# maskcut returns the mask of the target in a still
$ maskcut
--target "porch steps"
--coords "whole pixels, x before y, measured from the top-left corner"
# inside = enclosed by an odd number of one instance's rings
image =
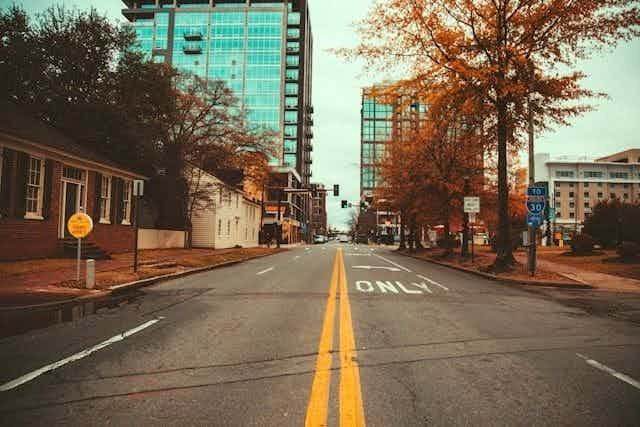
[[[100,260],[111,259],[108,253],[101,249],[94,243],[86,241],[83,241],[81,245],[81,259],[91,259]],[[76,239],[64,239],[62,242],[62,247],[63,255],[68,258],[75,258],[77,255],[77,250],[78,244]]]

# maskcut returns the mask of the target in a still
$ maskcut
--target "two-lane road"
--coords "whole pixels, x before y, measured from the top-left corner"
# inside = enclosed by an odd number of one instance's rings
[[[298,426],[302,425],[359,426],[488,425],[640,425],[640,330],[637,324],[587,314],[584,310],[567,307],[549,298],[401,256],[380,247],[329,244],[300,247],[284,253],[146,288],[135,301],[83,320],[0,341],[0,391],[0,425],[233,425]]]

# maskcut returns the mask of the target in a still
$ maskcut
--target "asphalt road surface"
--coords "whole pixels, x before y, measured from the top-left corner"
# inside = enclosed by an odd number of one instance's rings
[[[384,248],[333,244],[310,246],[165,283],[146,289],[132,301],[83,319],[0,341],[0,425],[202,425],[225,426],[369,426],[494,425],[517,426],[546,425],[640,426],[640,325],[628,320],[600,315],[564,303],[555,297],[489,281],[394,254]]]

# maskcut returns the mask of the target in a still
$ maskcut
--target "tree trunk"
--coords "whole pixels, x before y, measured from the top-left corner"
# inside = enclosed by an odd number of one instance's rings
[[[400,228],[399,226],[400,240],[399,249],[403,250],[406,249],[406,244],[404,228],[405,224],[405,216],[403,211],[401,209],[400,216]]]
[[[415,245],[417,250],[421,250],[425,248],[422,244],[422,240],[423,228],[422,224],[418,224],[416,227],[417,228],[417,232],[415,241]]]
[[[415,252],[415,225],[413,217],[410,220],[409,225],[408,246],[408,247],[411,252]]]
[[[507,152],[507,140],[508,136],[507,127],[507,104],[503,101],[499,101],[497,108],[497,131],[498,165],[498,218],[497,241],[497,253],[496,258],[492,266],[492,271],[505,271],[515,264],[511,239],[510,221],[509,212],[509,198]]]

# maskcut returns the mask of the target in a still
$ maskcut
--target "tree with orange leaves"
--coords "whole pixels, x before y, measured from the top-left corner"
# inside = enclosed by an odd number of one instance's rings
[[[452,80],[477,100],[475,105],[482,106],[483,127],[492,137],[490,141],[498,159],[498,248],[494,270],[506,269],[515,262],[511,248],[507,160],[509,147],[518,149],[526,132],[529,108],[533,111],[536,130],[544,130],[553,125],[567,125],[569,119],[592,108],[577,101],[602,95],[580,86],[585,74],[576,70],[578,60],[587,58],[600,49],[640,35],[640,12],[637,1],[623,0],[386,0],[376,2],[367,18],[360,23],[359,30],[362,41],[356,48],[339,51],[348,57],[363,59],[386,70],[396,67],[410,68],[410,84],[427,88],[434,83],[444,86]]]

